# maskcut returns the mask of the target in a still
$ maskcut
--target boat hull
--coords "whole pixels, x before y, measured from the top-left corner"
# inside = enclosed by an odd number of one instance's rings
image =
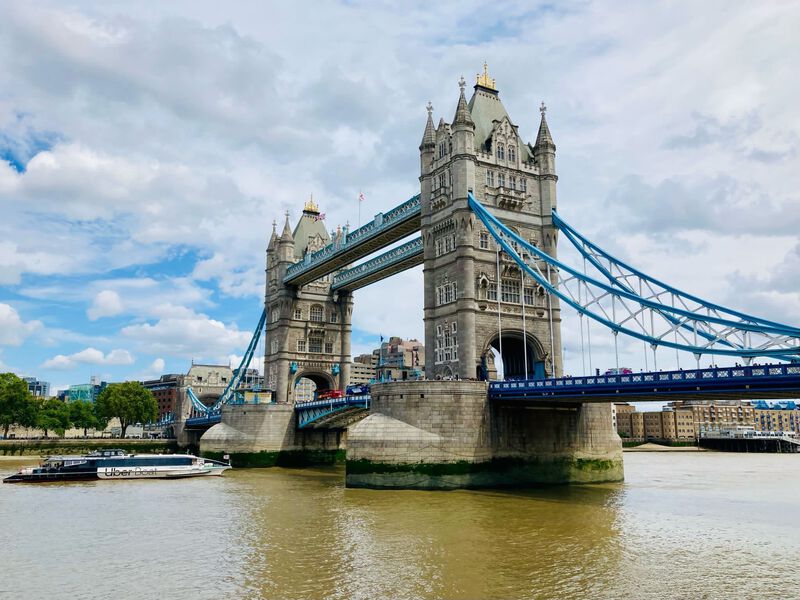
[[[4,479],[3,483],[39,483],[96,480],[149,479],[172,479],[211,476],[218,476],[231,467],[227,464],[188,455],[125,455],[120,451],[105,451],[107,455],[94,454],[77,457],[50,457],[40,466],[35,468],[27,467]]]

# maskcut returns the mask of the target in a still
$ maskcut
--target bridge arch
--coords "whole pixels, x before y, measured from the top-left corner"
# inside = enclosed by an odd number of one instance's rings
[[[304,379],[310,380],[315,386],[315,390],[328,389],[336,389],[336,384],[333,375],[321,371],[309,370],[298,372],[291,383],[291,395],[294,402],[297,401],[296,387],[301,380]]]
[[[541,341],[531,333],[515,329],[504,330],[502,332],[502,355],[500,341],[501,335],[495,332],[486,340],[481,353],[481,365],[478,369],[478,378],[486,378],[488,367],[492,359],[489,355],[495,349],[502,359],[504,379],[510,379],[525,378],[525,346],[527,346],[527,374],[529,379],[543,379],[547,376],[546,367],[548,356]]]

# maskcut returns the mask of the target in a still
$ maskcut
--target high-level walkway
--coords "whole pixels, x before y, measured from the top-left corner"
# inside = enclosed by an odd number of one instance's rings
[[[392,244],[413,233],[420,230],[421,209],[420,196],[416,195],[405,202],[385,213],[378,213],[371,222],[347,234],[342,242],[331,243],[315,253],[308,254],[303,260],[290,266],[283,281],[287,285],[299,286],[312,282]]]

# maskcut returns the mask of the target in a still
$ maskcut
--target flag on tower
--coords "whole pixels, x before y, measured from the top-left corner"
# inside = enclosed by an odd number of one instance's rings
[[[364,192],[360,192],[358,198],[359,202],[360,202],[364,201],[365,197],[363,193]]]

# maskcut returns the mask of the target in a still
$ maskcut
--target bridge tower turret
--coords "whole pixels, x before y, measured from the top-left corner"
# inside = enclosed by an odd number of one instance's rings
[[[289,267],[329,243],[331,239],[325,228],[322,214],[313,199],[306,203],[301,217],[293,231],[290,226],[288,211],[282,234],[278,237],[274,230],[267,251],[265,307],[267,311],[264,366],[265,386],[274,392],[275,401],[281,403],[294,403],[297,382],[303,378],[311,379],[318,389],[345,389],[349,382],[351,357],[350,342],[353,296],[348,292],[331,292],[332,274],[299,287],[284,285],[283,280]],[[334,234],[333,244],[342,239],[346,232],[341,230]]]
[[[469,192],[515,232],[554,255],[557,241],[550,214],[556,203],[555,146],[543,113],[535,146],[523,141],[500,100],[497,88],[485,64],[483,73],[478,75],[471,100],[466,101],[463,79],[452,125],[441,120],[434,131],[431,105],[420,150],[422,219],[421,228],[424,246],[426,373],[430,377],[486,378],[493,370],[493,348],[501,353],[506,377],[542,377],[562,374],[560,306],[503,254],[467,205]]]

